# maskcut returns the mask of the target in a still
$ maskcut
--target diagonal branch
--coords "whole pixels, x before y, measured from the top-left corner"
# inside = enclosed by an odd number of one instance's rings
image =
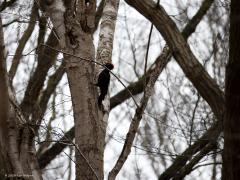
[[[208,144],[194,157],[193,158],[186,166],[182,167],[182,169],[178,172],[176,174],[173,178],[173,180],[183,180],[185,176],[191,173],[193,169],[194,166],[204,157],[210,152],[214,149],[216,149],[217,144],[216,142],[214,143],[215,142],[211,142]]]
[[[202,4],[197,13],[196,13],[185,27],[182,32],[183,37],[186,39],[194,32],[197,26],[202,19],[205,14],[212,4],[213,2],[213,0],[205,0]],[[149,69],[146,74],[145,74],[137,81],[131,84],[127,87],[131,92],[134,95],[136,95],[142,92],[143,92],[144,86],[144,82],[145,78],[148,82],[150,75],[154,69],[154,68],[150,69]],[[115,107],[123,102],[130,97],[129,93],[128,93],[127,89],[124,89],[110,99],[111,104],[110,107],[111,109]],[[158,57],[157,60],[154,62],[157,63]],[[218,95],[221,96],[221,93]]]
[[[31,15],[29,24],[27,28],[23,34],[20,40],[14,56],[13,59],[11,67],[9,71],[9,78],[11,82],[12,82],[15,75],[22,56],[22,53],[24,49],[26,44],[30,37],[33,31],[35,26],[35,22],[37,17],[37,9],[38,9],[35,3],[34,2],[34,6],[33,4]]]
[[[54,74],[50,76],[48,81],[47,84],[47,88],[43,91],[41,96],[40,97],[39,103],[36,103],[36,108],[34,109],[35,111],[36,112],[32,113],[32,122],[33,124],[37,124],[36,129],[35,127],[35,132],[39,132],[38,131],[40,127],[41,122],[47,108],[48,103],[50,98],[56,89],[56,88],[58,84],[62,78],[62,77],[65,72],[65,65],[64,61],[63,61],[59,68],[58,68]]]
[[[35,71],[33,75],[30,79],[27,88],[25,92],[24,98],[20,106],[26,119],[28,119],[28,117],[31,113],[36,103],[41,90],[43,88],[44,82],[46,78],[48,70],[56,59],[58,52],[55,51],[49,48],[45,47],[41,54],[39,54],[38,59],[38,64]],[[50,46],[54,47],[58,46],[58,42],[56,36],[55,36],[53,31],[52,31],[46,43]]]
[[[203,136],[199,139],[192,145],[187,148],[182,154],[177,157],[176,158],[171,166],[166,169],[159,177],[159,180],[167,180],[171,178],[176,175],[181,168],[187,163],[187,161],[191,159],[194,154],[195,154],[202,149],[209,143],[215,142],[217,139],[221,131],[221,125],[220,121],[217,121],[214,125],[205,132]]]
[[[61,139],[50,148],[44,152],[44,153],[39,156],[38,161],[40,169],[44,169],[57,155],[61,153],[64,148],[66,148],[69,143],[71,143],[71,142],[73,138],[71,137],[74,137],[75,129],[73,126]]]
[[[157,81],[159,75],[162,71],[163,67],[166,65],[161,62],[163,61],[158,61],[157,65],[156,63],[157,68],[155,69],[151,75],[146,87],[144,95],[141,100],[140,106],[136,108],[135,114],[129,128],[125,142],[121,153],[113,169],[110,171],[108,179],[110,180],[114,180],[124,164],[127,159],[129,154],[130,154],[132,145],[139,126],[140,122],[142,118],[142,114],[143,114],[153,90],[155,82]],[[166,45],[160,57],[160,59],[168,59],[171,55],[171,54],[168,47]]]
[[[218,120],[221,120],[224,109],[222,105],[224,103],[224,99],[223,94],[214,80],[210,76],[191,51],[189,46],[184,38],[181,34],[176,25],[173,21],[167,14],[163,7],[161,6],[156,7],[154,1],[150,0],[136,1],[138,0],[126,0],[126,2],[132,6],[152,22],[162,35],[173,52],[173,55],[187,77],[192,83],[198,91],[201,96],[207,101]]]
[[[210,141],[216,141],[222,129],[221,122],[223,116],[224,110],[224,99],[222,91],[218,87],[216,83],[204,69],[202,65],[198,61],[191,51],[190,48],[177,28],[175,24],[166,13],[164,9],[160,6],[154,9],[154,2],[145,0],[136,2],[135,0],[127,0],[128,3],[136,8],[137,10],[154,23],[157,28],[161,33],[173,51],[173,55],[179,64],[186,75],[193,84],[198,91],[201,96],[207,101],[218,120],[199,140],[187,149],[185,151],[182,155],[177,158],[174,162],[158,179],[168,179],[172,177],[171,173],[175,172],[183,166],[187,162],[189,158],[202,148]],[[150,8],[153,11],[149,11]]]
[[[64,61],[63,61],[59,68],[56,71],[53,75],[49,77],[47,88],[44,90],[41,98],[39,104],[40,108],[43,113],[45,112],[47,107],[48,101],[54,91],[55,91],[56,87],[62,78],[62,77],[65,72],[65,65]]]

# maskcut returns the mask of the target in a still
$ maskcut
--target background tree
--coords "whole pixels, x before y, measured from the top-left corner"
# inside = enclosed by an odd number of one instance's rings
[[[230,24],[229,55],[229,59],[226,68],[226,86],[225,90],[226,108],[226,112],[224,120],[224,141],[223,164],[223,169],[222,171],[223,175],[223,179],[232,179],[232,180],[240,178],[239,167],[239,163],[240,161],[239,156],[240,150],[238,145],[239,143],[240,132],[237,126],[240,117],[239,114],[240,88],[239,84],[240,80],[240,71],[239,66],[240,62],[239,60],[240,52],[238,44],[237,46],[237,41],[240,37],[238,32],[240,28],[239,21],[240,23],[239,13],[240,15],[239,9],[240,1],[231,0]]]

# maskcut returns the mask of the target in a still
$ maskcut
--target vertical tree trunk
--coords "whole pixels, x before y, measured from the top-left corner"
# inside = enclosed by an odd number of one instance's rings
[[[8,97],[6,73],[6,65],[4,53],[5,48],[3,47],[5,46],[4,42],[2,26],[2,22],[1,15],[0,16],[0,98],[1,96],[0,101],[0,179],[3,179],[5,175],[10,169],[9,165],[8,167],[7,146],[6,148],[7,140],[7,132],[8,134],[7,127],[7,120],[9,115],[8,111],[9,107]]]
[[[229,61],[226,70],[226,88],[225,92],[226,100],[226,113],[224,123],[224,141],[223,164],[223,168],[222,172],[223,176],[222,180],[239,180],[240,178],[240,130],[239,126],[240,120],[240,48],[239,44],[240,38],[240,0],[231,0],[230,27],[230,48]]]
[[[103,129],[103,122],[99,119],[97,101],[96,88],[93,84],[94,70],[94,66],[93,61],[95,56],[94,53],[95,52],[92,33],[95,27],[95,22],[96,0],[91,0],[87,1],[81,0],[76,4],[74,0],[64,1],[58,1],[54,0],[49,4],[44,4],[44,0],[42,5],[46,10],[50,16],[57,34],[61,49],[64,51],[64,59],[66,63],[66,70],[72,99],[74,120],[75,124],[75,141],[76,145],[75,149],[76,163],[76,179],[85,180],[103,179],[103,155],[105,136]]]
[[[72,100],[75,126],[75,138],[76,146],[75,150],[76,160],[76,179],[85,180],[103,179],[103,155],[105,136],[103,129],[103,124],[98,115],[98,107],[96,103],[97,96],[96,95],[96,88],[93,84],[94,74],[94,64],[90,61],[93,61],[95,56],[94,52],[95,52],[92,35],[92,29],[94,28],[94,24],[96,1],[90,1],[86,4],[85,1],[78,1],[78,11],[75,19],[70,16],[65,19],[67,30],[66,28],[67,33],[66,42],[67,45],[65,49],[72,55],[65,55],[66,68]],[[67,8],[66,14],[69,14]]]
[[[65,56],[66,63],[67,69],[67,73],[72,100],[74,114],[75,130],[75,141],[77,146],[75,150],[76,158],[76,179],[86,179],[92,180],[96,179],[95,172],[99,178],[99,179],[103,179],[103,150],[105,137],[101,129],[102,125],[98,117],[98,111],[96,103],[96,99],[95,88],[93,84],[93,64],[85,61],[80,58],[76,58],[72,56]],[[85,33],[78,37],[79,44],[85,44],[76,49],[74,55],[87,59],[94,60],[94,48],[91,35]]]
[[[98,45],[97,50],[97,52],[96,61],[101,63],[103,64],[108,63],[112,63],[112,58],[113,42],[114,38],[115,28],[117,17],[119,4],[119,0],[105,0],[100,28]],[[110,109],[110,100],[109,96],[110,95],[106,96],[104,102],[105,100],[103,111],[99,113],[99,117],[102,121],[103,123],[103,127],[102,129],[105,137],[106,133],[106,130],[108,122],[108,117]]]
[[[86,179],[92,180],[96,179],[95,172],[99,178],[99,179],[103,179],[103,152],[104,142],[105,138],[101,128],[103,124],[99,121],[97,113],[98,111],[96,104],[96,97],[93,85],[92,86],[93,74],[93,70],[92,65],[88,62],[82,61],[78,61],[81,59],[68,56],[65,56],[67,67],[67,73],[71,94],[74,114],[75,130],[75,141],[77,146],[75,150],[76,158],[76,178],[81,180]],[[82,46],[78,49],[75,54],[80,57],[84,57],[89,59],[93,59],[94,54],[92,40],[91,35],[85,35],[83,39],[81,39],[80,44],[85,44],[83,49]]]

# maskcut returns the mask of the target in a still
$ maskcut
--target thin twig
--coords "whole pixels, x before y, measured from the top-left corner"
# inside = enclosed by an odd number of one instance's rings
[[[147,48],[145,59],[144,74],[146,75],[147,69],[148,55],[150,47],[150,43],[153,29],[153,23],[151,23],[151,25],[148,39]],[[146,77],[145,75],[144,86],[144,95],[145,97],[145,93],[147,82],[147,75]],[[158,0],[156,6],[158,6],[160,2],[160,0]]]
[[[148,55],[150,46],[150,42],[153,28],[153,23],[151,23],[151,25],[148,39],[147,48],[145,59],[144,74],[146,75],[147,69]],[[146,77],[145,75],[144,84],[144,94],[145,96],[145,92],[147,83],[147,75]]]

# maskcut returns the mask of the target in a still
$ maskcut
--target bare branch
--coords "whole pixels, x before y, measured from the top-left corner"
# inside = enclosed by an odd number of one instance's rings
[[[182,167],[182,169],[178,172],[177,173],[173,178],[172,180],[183,180],[185,176],[191,173],[193,169],[194,166],[204,157],[210,152],[214,149],[216,148],[217,144],[213,142],[212,144],[211,142],[208,144],[203,148],[202,149],[186,166]]]
[[[174,176],[175,176],[178,171],[186,164],[188,160],[192,158],[192,156],[205,147],[208,143],[215,142],[217,139],[222,129],[222,126],[220,121],[217,121],[212,127],[207,130],[201,138],[197,140],[194,144],[188,147],[182,154],[177,157],[176,158],[171,166],[166,169],[159,177],[159,180],[165,180],[169,179]]]
[[[38,160],[40,169],[44,169],[57,155],[61,153],[63,149],[67,146],[66,144],[71,142],[73,138],[71,137],[74,137],[75,131],[74,127],[72,127],[63,137],[50,148],[44,152],[44,153],[39,156]]]
[[[159,31],[166,41],[170,48],[173,52],[174,57],[184,72],[187,77],[193,84],[196,88],[201,96],[207,101],[218,120],[222,120],[222,115],[225,108],[221,105],[225,103],[224,102],[223,92],[221,91],[216,83],[210,76],[191,51],[189,46],[184,38],[181,34],[176,25],[173,21],[167,14],[163,7],[160,5],[156,7],[156,4],[151,0],[144,0],[140,1],[134,0],[126,0],[126,2],[132,6],[152,22]]]
[[[146,74],[145,74],[137,81],[131,84],[125,89],[121,91],[110,99],[110,109],[114,108],[115,107],[123,102],[130,97],[129,93],[128,93],[127,89],[129,89],[133,95],[136,95],[142,92],[143,92],[144,86],[143,87],[144,80],[145,78],[147,82],[149,80],[149,76],[156,66],[153,66],[153,68],[148,70]],[[210,1],[206,0],[202,3],[202,4],[198,11],[189,22],[183,30],[182,33],[183,37],[187,39],[195,30],[197,26],[202,19],[205,14],[212,4],[213,2],[213,0]],[[161,60],[158,57],[157,60],[155,62],[156,64],[158,60]],[[165,60],[163,61],[167,62],[170,60]]]
[[[47,47],[45,47],[43,51],[39,54],[38,59],[38,64],[35,71],[33,75],[30,79],[26,90],[24,98],[20,106],[23,111],[25,118],[28,119],[28,117],[31,113],[37,101],[40,91],[42,88],[48,71],[51,66],[56,59],[58,52],[51,49]],[[57,47],[58,45],[58,41],[52,31],[48,38],[47,42],[45,43],[53,47]]]
[[[30,37],[33,31],[35,26],[35,22],[37,17],[37,9],[38,9],[35,3],[33,5],[29,24],[27,28],[23,34],[23,35],[19,41],[19,43],[14,56],[13,59],[11,67],[9,71],[9,75],[10,83],[12,84],[13,79],[15,75],[22,56],[22,53],[28,40]]]
[[[134,117],[130,125],[124,145],[121,153],[113,169],[110,171],[108,179],[110,180],[114,180],[124,164],[127,159],[127,158],[131,151],[131,148],[141,120],[142,119],[142,115],[147,105],[149,99],[152,93],[153,88],[155,83],[157,80],[159,75],[162,71],[162,67],[165,67],[165,64],[162,63],[162,61],[158,61],[157,65],[156,63],[157,68],[153,72],[150,77],[149,81],[147,84],[146,89],[144,95],[141,100],[140,106],[136,109]],[[160,59],[168,59],[171,55],[171,54],[168,47],[166,45],[161,55]]]
[[[47,88],[44,91],[40,100],[39,104],[40,108],[43,113],[46,111],[48,101],[52,94],[56,88],[56,87],[62,78],[62,77],[65,72],[65,64],[63,61],[62,64],[60,66],[53,75],[49,77],[48,84]]]

